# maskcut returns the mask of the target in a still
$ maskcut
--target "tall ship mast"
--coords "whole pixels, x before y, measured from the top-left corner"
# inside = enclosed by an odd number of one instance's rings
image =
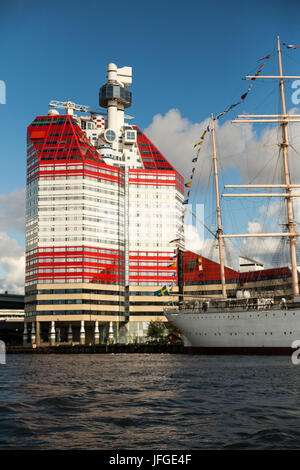
[[[226,188],[269,189],[270,192],[260,192],[233,194],[223,194],[224,197],[270,197],[285,198],[286,204],[287,219],[285,223],[287,230],[281,233],[259,233],[225,234],[222,227],[218,170],[215,136],[215,118],[211,115],[210,129],[212,137],[212,156],[216,198],[217,226],[217,234],[222,292],[222,298],[201,299],[182,303],[179,307],[169,307],[165,312],[168,320],[180,328],[185,335],[185,347],[188,352],[211,353],[239,353],[254,354],[258,352],[264,354],[272,354],[291,353],[294,341],[300,339],[300,302],[296,252],[296,241],[300,234],[296,232],[293,208],[293,198],[300,196],[292,190],[300,188],[300,184],[292,184],[291,180],[288,153],[289,144],[288,133],[288,124],[292,122],[300,122],[300,115],[294,114],[287,114],[285,97],[284,80],[300,78],[299,76],[289,76],[283,74],[280,40],[277,36],[278,75],[260,75],[261,69],[254,75],[247,75],[246,79],[250,80],[263,79],[279,79],[281,106],[281,114],[250,115],[246,114],[239,115],[231,122],[236,123],[278,123],[281,127],[281,141],[279,145],[282,155],[284,179],[284,184],[251,184],[225,185]],[[252,237],[288,237],[291,269],[293,300],[287,302],[283,297],[279,302],[271,298],[253,297],[246,296],[241,298],[227,298],[223,246],[225,238],[249,238]],[[275,189],[279,189],[277,193],[271,192]]]
[[[223,233],[221,217],[221,213],[219,191],[219,187],[218,170],[216,150],[215,136],[215,132],[214,119],[213,114],[211,114],[211,132],[212,136],[213,156],[213,168],[215,184],[216,200],[217,222],[217,235],[219,255],[220,269],[220,273],[222,289],[222,296],[226,298],[226,290],[225,269],[224,263],[223,244]]]

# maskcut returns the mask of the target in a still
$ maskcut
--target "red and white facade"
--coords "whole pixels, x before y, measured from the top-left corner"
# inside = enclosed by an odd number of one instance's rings
[[[148,322],[152,319],[163,319],[163,309],[167,298],[152,295],[163,285],[172,283],[176,293],[177,283],[177,268],[172,265],[174,261],[174,245],[170,244],[171,239],[183,238],[182,225],[184,189],[183,179],[138,127],[124,122],[124,108],[131,105],[131,93],[126,89],[131,82],[131,67],[118,68],[113,64],[108,64],[107,83],[100,89],[100,104],[107,109],[107,117],[100,115],[74,115],[72,108],[66,106],[65,115],[52,110],[45,116],[38,116],[28,127],[26,223],[26,321],[33,324],[32,341],[47,340],[48,330],[50,342],[61,341],[99,342],[113,336],[118,342],[145,338]]]

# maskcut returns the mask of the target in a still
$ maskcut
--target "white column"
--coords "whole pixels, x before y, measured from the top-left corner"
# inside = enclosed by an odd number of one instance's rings
[[[28,342],[28,338],[27,323],[24,321],[23,339],[23,346],[26,346]]]
[[[112,129],[116,132],[118,132],[118,116],[117,101],[113,100],[109,100],[108,102],[107,113],[108,128]]]
[[[31,344],[32,344],[36,343],[36,339],[35,326],[35,322],[32,322],[31,337]]]
[[[84,322],[85,324],[84,320],[81,321],[80,336],[80,344],[85,344],[85,329]]]
[[[99,322],[97,321],[95,321],[94,339],[94,343],[97,344],[99,344]]]
[[[114,323],[110,322],[109,331],[108,340],[111,345],[113,342],[113,324]]]
[[[56,321],[52,321],[51,324],[50,333],[49,337],[50,336],[49,341],[51,346],[54,346],[56,341],[55,323],[55,322]]]
[[[72,326],[70,322],[68,329],[67,339],[69,343],[72,343],[73,339],[72,328]]]

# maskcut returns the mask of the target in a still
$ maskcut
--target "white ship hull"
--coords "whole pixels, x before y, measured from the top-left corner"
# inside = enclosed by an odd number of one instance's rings
[[[300,340],[300,307],[293,309],[287,309],[253,310],[245,310],[237,312],[205,312],[194,310],[189,310],[166,312],[165,314],[169,321],[181,330],[185,336],[185,348],[187,352],[214,353],[276,354],[290,354],[293,341]]]

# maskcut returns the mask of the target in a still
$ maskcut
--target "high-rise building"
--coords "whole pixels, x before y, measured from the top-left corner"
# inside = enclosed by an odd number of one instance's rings
[[[124,116],[124,109],[131,105],[132,96],[128,88],[132,80],[132,67],[117,68],[116,64],[108,64],[107,80],[100,90],[99,105],[107,109],[107,113],[87,112],[87,108],[70,102],[51,102],[55,108],[64,107],[64,115],[52,108],[46,116],[37,116],[28,127],[27,150],[26,244],[25,319],[32,326],[31,342],[96,342],[109,340],[120,341],[137,341],[145,339],[149,320],[164,321],[163,308],[169,297],[154,295],[163,285],[172,285],[172,293],[178,292],[176,254],[172,240],[183,238],[182,224],[184,188],[181,176],[136,125],[131,124],[131,117]]]

